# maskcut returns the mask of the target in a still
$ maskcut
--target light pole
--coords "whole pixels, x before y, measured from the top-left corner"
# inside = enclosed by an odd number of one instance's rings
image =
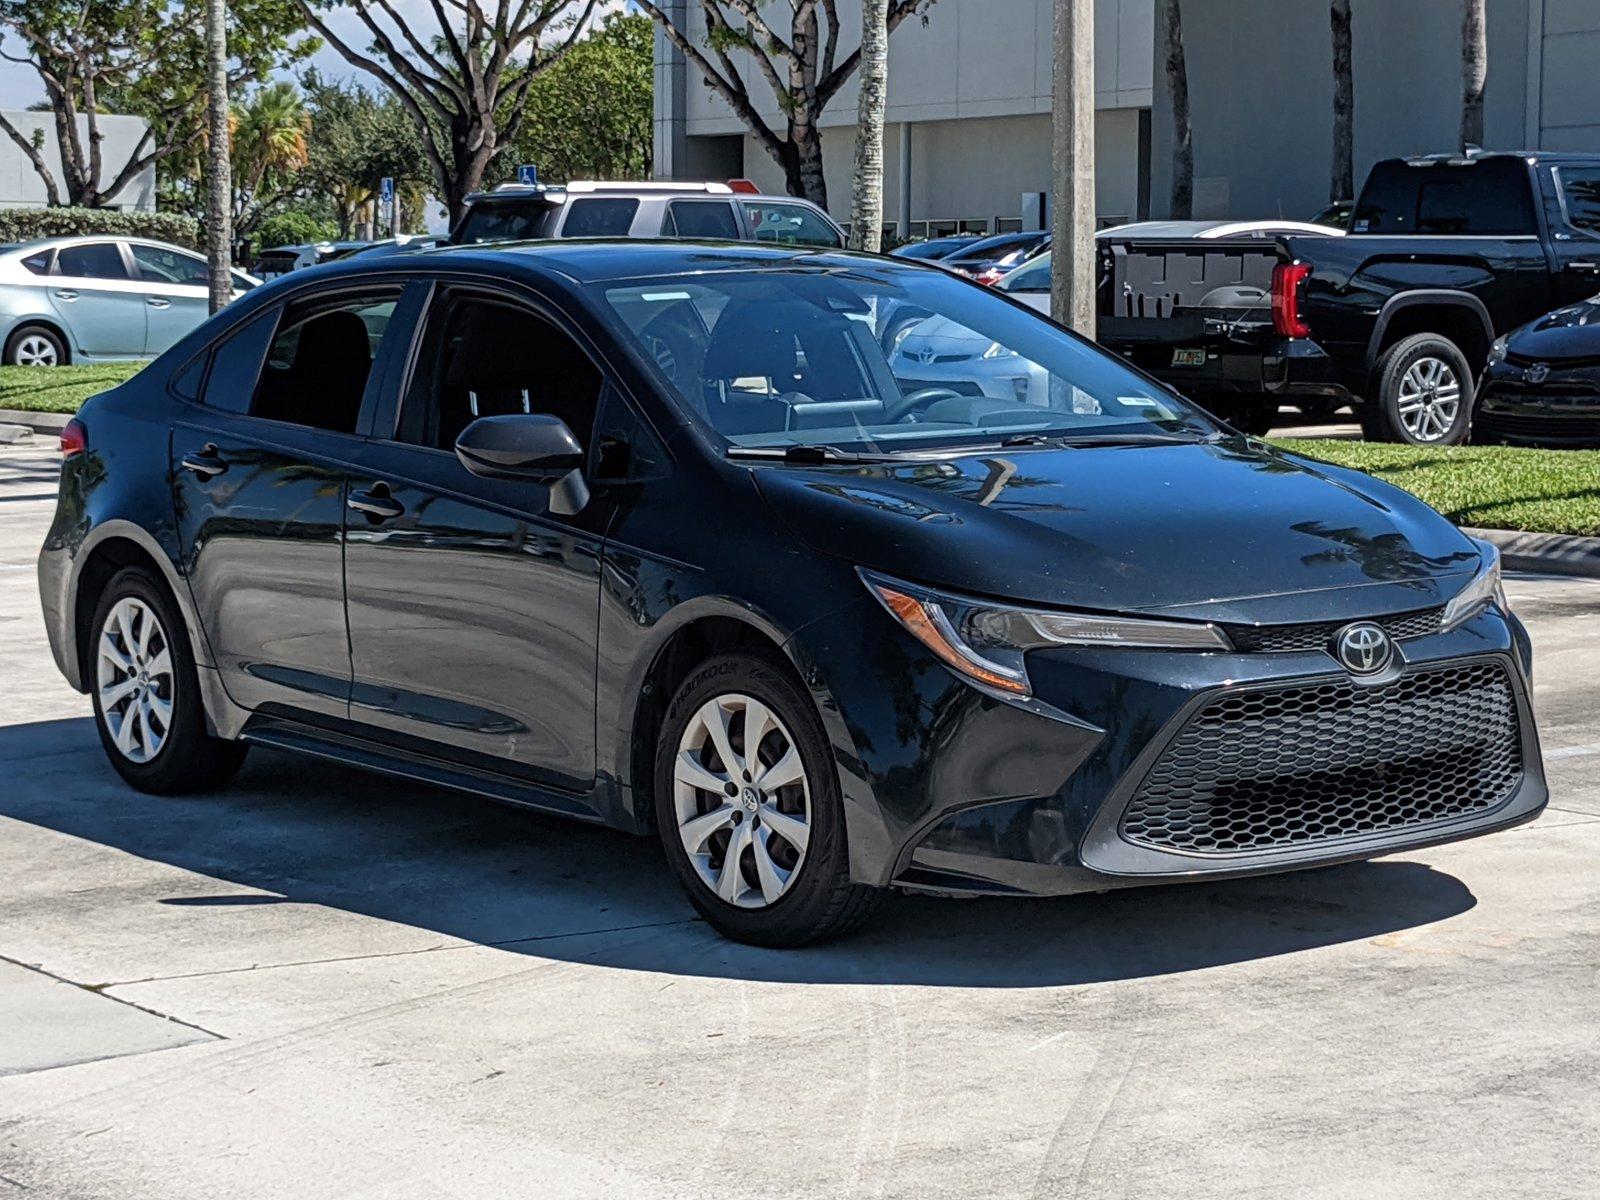
[[[1094,241],[1096,204],[1095,191],[1095,139],[1094,0],[1055,0],[1053,30],[1053,107],[1054,137],[1053,162],[1052,317],[1087,337],[1095,336],[1097,266]]]

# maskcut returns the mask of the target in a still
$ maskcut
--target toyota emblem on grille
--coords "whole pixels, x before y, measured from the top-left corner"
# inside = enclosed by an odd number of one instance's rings
[[[1526,373],[1526,381],[1534,385],[1540,385],[1546,381],[1550,373],[1550,364],[1543,362],[1538,362],[1527,368]]]
[[[1341,664],[1352,674],[1369,675],[1381,672],[1391,664],[1394,656],[1394,645],[1388,634],[1378,625],[1367,622],[1349,625],[1338,632],[1335,641],[1335,653]]]

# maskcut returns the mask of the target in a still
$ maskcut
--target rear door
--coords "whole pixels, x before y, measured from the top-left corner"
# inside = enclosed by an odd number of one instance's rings
[[[399,285],[369,283],[343,287],[270,308],[212,349],[200,402],[174,427],[171,454],[176,518],[189,586],[225,689],[236,703],[264,714],[346,718],[351,669],[344,605],[342,534],[349,463],[358,456],[377,355],[402,295]]]
[[[62,246],[58,251],[48,292],[51,303],[67,325],[77,352],[96,357],[139,357],[145,353],[146,309],[143,285],[134,278],[130,262],[120,243],[110,240]]]
[[[209,314],[209,269],[205,259],[173,248],[129,242],[129,251],[136,271],[144,289],[146,309],[145,354],[151,357],[161,354],[205,320]]]

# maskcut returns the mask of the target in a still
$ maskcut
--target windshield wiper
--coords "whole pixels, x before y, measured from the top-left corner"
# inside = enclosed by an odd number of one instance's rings
[[[879,463],[897,461],[893,455],[881,453],[868,453],[845,451],[833,446],[808,444],[799,444],[783,447],[759,447],[731,446],[725,453],[729,459],[760,460],[802,465],[834,463]]]
[[[1060,440],[1066,446],[1094,446],[1098,447],[1203,444],[1221,440],[1214,435],[1132,432],[1109,432],[1101,434],[1064,435]]]

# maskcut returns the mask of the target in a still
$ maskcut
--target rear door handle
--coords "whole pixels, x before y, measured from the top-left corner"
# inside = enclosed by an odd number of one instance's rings
[[[393,497],[387,484],[379,482],[373,485],[371,489],[353,491],[347,499],[347,508],[365,515],[375,524],[396,518],[406,513],[405,506]]]
[[[228,468],[227,462],[221,458],[217,446],[208,442],[198,453],[190,453],[181,460],[181,467],[204,480],[208,480],[226,472]]]
[[[167,298],[153,297],[147,297],[147,304],[151,307],[159,309],[164,309],[170,307],[171,303]]]
[[[1592,273],[1600,271],[1600,262],[1585,260],[1579,261],[1570,261],[1567,265],[1570,270]]]
[[[57,299],[68,302],[74,301],[80,297],[78,291],[70,289],[57,289],[54,294]]]

